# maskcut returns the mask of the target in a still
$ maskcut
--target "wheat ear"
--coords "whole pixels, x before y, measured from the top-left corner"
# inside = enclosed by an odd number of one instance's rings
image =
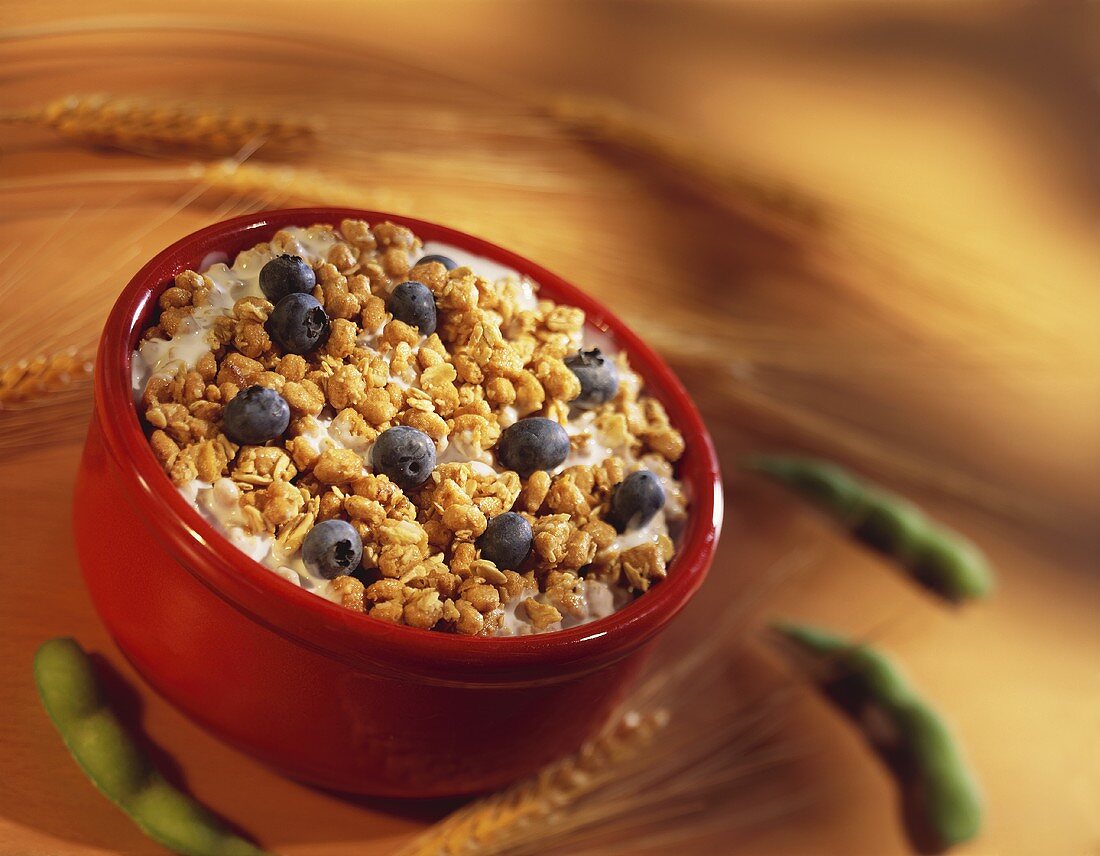
[[[794,221],[803,226],[818,226],[824,215],[821,205],[793,188],[774,181],[766,182],[741,170],[697,146],[651,119],[637,115],[617,105],[597,100],[567,96],[529,98],[535,109],[558,123],[573,135],[601,145],[610,145],[643,159],[658,168],[669,178],[693,188],[714,203],[723,206],[742,207],[747,200],[761,212],[766,211],[786,221]]]
[[[186,149],[223,153],[234,152],[258,143],[287,144],[305,140],[316,134],[315,122],[295,118],[274,118],[246,115],[230,110],[171,102],[159,103],[143,98],[97,95],[72,95],[54,100],[41,107],[0,115],[1,122],[31,124],[47,127],[76,142],[140,150],[161,148]]]
[[[480,852],[509,835],[574,803],[586,793],[620,774],[622,767],[639,758],[642,751],[667,724],[669,715],[663,709],[652,713],[626,712],[599,736],[583,746],[577,753],[546,767],[534,776],[458,811],[420,836],[400,852],[401,856],[455,856]]]
[[[405,212],[411,208],[408,197],[381,189],[363,190],[345,181],[318,172],[279,165],[242,164],[230,159],[210,163],[198,162],[189,165],[120,170],[96,170],[70,173],[56,176],[0,181],[0,192],[51,190],[82,185],[157,184],[194,183],[199,190],[208,188],[246,196],[253,195],[266,199],[275,194],[281,201],[288,198],[328,205]]]
[[[91,378],[93,366],[93,359],[90,353],[73,347],[53,354],[45,354],[29,359],[23,359],[0,368],[0,410],[16,409],[41,396],[50,395],[69,390],[78,384]]]
[[[330,205],[360,208],[405,211],[409,206],[407,198],[381,189],[364,191],[346,182],[312,171],[283,166],[268,166],[251,163],[239,164],[231,159],[211,164],[196,164],[188,169],[188,177],[211,187],[241,194],[253,194],[278,193],[286,196]]]

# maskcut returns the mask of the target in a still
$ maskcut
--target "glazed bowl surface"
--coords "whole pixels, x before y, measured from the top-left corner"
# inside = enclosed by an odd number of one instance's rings
[[[218,736],[294,778],[322,787],[374,796],[438,798],[500,787],[575,749],[602,725],[634,681],[655,638],[696,593],[712,560],[721,524],[721,481],[713,444],[689,396],[664,361],[601,304],[555,275],[516,254],[447,227],[396,215],[342,208],[307,208],[265,212],[221,222],[184,237],[152,258],[127,285],[111,312],[100,340],[95,372],[95,407],[76,484],[73,513],[78,557],[96,609],[125,655],[157,691]],[[628,353],[631,363],[685,437],[687,449],[676,470],[690,497],[689,515],[666,580],[607,618],[566,630],[522,637],[476,638],[393,625],[347,610],[288,583],[232,546],[175,488],[152,454],[132,397],[131,358],[141,333],[154,319],[159,295],[183,269],[200,269],[213,254],[235,255],[290,225],[338,224],[344,217],[408,225],[422,240],[444,242],[512,268],[538,283],[543,296],[584,309],[590,326]]]

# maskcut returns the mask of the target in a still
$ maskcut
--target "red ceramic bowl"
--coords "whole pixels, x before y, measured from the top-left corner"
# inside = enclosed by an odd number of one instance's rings
[[[99,345],[95,376],[95,408],[75,490],[74,523],[78,555],[95,607],[125,655],[156,690],[216,735],[296,779],[328,788],[376,796],[431,797],[471,793],[499,787],[576,748],[602,724],[634,680],[653,641],[698,590],[714,554],[722,513],[718,464],[710,437],[683,387],[657,355],[603,306],[550,272],[486,241],[434,224],[382,213],[339,208],[313,208],[270,212],[228,220],[185,237],[154,257],[124,289],[109,317]],[[583,308],[592,325],[615,339],[686,437],[687,449],[678,470],[690,493],[690,517],[667,579],[611,617],[562,632],[514,638],[472,638],[392,625],[354,613],[289,584],[230,545],[174,488],[149,449],[131,394],[131,352],[156,309],[158,296],[181,270],[198,267],[210,252],[236,253],[268,239],[282,226],[338,222],[347,217],[403,223],[425,240],[443,241],[510,266],[538,282],[547,297]]]

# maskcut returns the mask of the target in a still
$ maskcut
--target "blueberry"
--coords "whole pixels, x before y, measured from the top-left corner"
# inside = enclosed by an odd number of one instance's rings
[[[330,322],[327,314],[319,302],[311,294],[291,293],[281,299],[270,314],[267,324],[267,330],[273,340],[286,352],[300,355],[309,353],[326,342],[330,331]]]
[[[437,311],[434,297],[429,289],[422,283],[415,281],[407,281],[395,287],[385,306],[395,319],[417,328],[422,335],[427,336],[435,331],[437,323]]]
[[[612,495],[607,520],[621,533],[629,529],[643,526],[650,522],[665,503],[665,492],[658,478],[651,471],[642,469],[630,474],[615,489]]]
[[[533,539],[532,528],[526,519],[516,512],[507,512],[490,519],[484,532],[477,540],[477,546],[480,551],[481,558],[493,562],[500,570],[517,570],[522,564],[530,551]]]
[[[375,470],[383,474],[405,491],[425,483],[436,464],[436,451],[434,441],[423,432],[408,426],[396,426],[388,429],[379,435],[372,448],[372,463]]]
[[[617,369],[612,359],[602,353],[597,347],[587,351],[582,350],[564,360],[565,364],[576,376],[580,382],[581,388],[580,394],[572,403],[584,407],[594,407],[607,402],[614,398],[619,388],[619,378]]]
[[[291,415],[289,405],[281,395],[274,390],[260,386],[251,386],[241,391],[226,404],[223,413],[223,430],[230,439],[239,444],[258,445],[279,437],[287,429]]]
[[[329,579],[349,574],[359,566],[362,557],[363,547],[360,535],[350,523],[341,519],[329,519],[314,526],[304,538],[301,549],[303,562],[311,573]]]
[[[283,254],[272,259],[262,267],[259,276],[259,286],[265,297],[273,303],[277,303],[285,296],[292,293],[311,293],[316,285],[316,276],[310,265],[298,256]]]
[[[506,469],[514,470],[525,478],[537,470],[552,470],[565,460],[570,450],[569,436],[559,423],[545,417],[529,417],[517,421],[502,432],[497,445],[497,459]]]
[[[447,256],[436,254],[430,254],[422,257],[416,262],[416,266],[432,262],[437,262],[443,265],[449,271],[456,269],[458,266],[456,262]]]

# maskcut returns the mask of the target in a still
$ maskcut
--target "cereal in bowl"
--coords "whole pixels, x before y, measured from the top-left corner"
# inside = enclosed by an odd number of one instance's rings
[[[659,401],[645,394],[626,357],[586,324],[583,310],[539,298],[538,284],[499,264],[444,244],[424,243],[405,226],[346,219],[336,227],[287,228],[233,259],[207,259],[201,271],[183,271],[160,297],[158,319],[143,335],[132,361],[135,400],[146,424],[151,449],[176,487],[233,545],[293,585],[380,620],[462,635],[509,636],[560,630],[607,616],[663,579],[686,515],[686,498],[673,468],[685,445]]]

